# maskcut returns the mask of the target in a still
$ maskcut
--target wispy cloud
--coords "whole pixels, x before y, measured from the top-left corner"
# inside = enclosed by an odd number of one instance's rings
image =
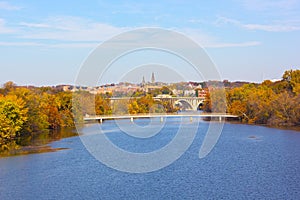
[[[186,20],[190,23],[198,23],[196,24],[200,23],[198,24],[204,23],[208,23],[204,20],[202,19],[198,19],[192,18],[188,20]]]
[[[22,7],[12,5],[9,3],[4,1],[0,1],[0,9],[5,10],[10,10],[11,11],[16,10],[20,10],[21,8]]]
[[[0,34],[6,34],[15,32],[15,30],[13,30],[13,29],[6,26],[6,24],[5,20],[0,18]]]
[[[12,37],[15,37],[17,42],[4,41],[0,41],[0,46],[30,46],[34,47],[55,48],[95,48],[99,43],[108,39],[120,33],[130,29],[129,27],[119,27],[113,26],[108,24],[100,23],[90,20],[78,17],[64,16],[58,17],[52,17],[46,20],[41,21],[37,22],[21,22],[15,27],[18,31],[10,28],[5,25],[5,20],[0,18],[0,33],[13,33]]]
[[[21,22],[19,25],[30,28],[49,28],[51,27],[47,24],[37,23],[31,23]]]
[[[248,23],[250,24],[242,23],[241,21],[224,17],[218,17],[218,18],[215,23],[217,25],[232,24],[241,28],[248,30],[255,30],[273,32],[287,32],[300,30],[300,26],[299,21],[295,21],[293,22],[289,21],[281,22],[273,22],[273,24],[264,24]]]
[[[261,44],[262,43],[258,41],[254,41],[236,42],[223,42],[218,38],[215,37],[211,35],[206,34],[196,29],[183,29],[182,31],[188,36],[192,39],[198,43],[202,46],[206,48],[219,48],[238,47],[244,47],[257,46]]]
[[[20,35],[19,38],[36,39],[49,40],[72,41],[102,41],[107,39],[111,37],[124,31],[129,30],[129,28],[125,27],[118,27],[103,23],[99,23],[94,21],[76,17],[58,17],[50,18],[45,21],[38,23],[32,23],[22,22],[20,25],[24,28]]]
[[[46,20],[35,23],[31,22],[23,22],[19,23],[19,31],[15,34],[18,39],[24,40],[37,41],[37,43],[26,42],[16,43],[0,43],[0,45],[25,46],[40,46],[54,48],[95,48],[99,43],[111,38],[112,37],[125,31],[131,30],[135,27],[119,27],[108,24],[101,23],[83,18],[67,16],[62,16],[60,17],[53,17]],[[220,39],[213,36],[214,35],[207,34],[197,29],[187,28],[173,28],[173,30],[183,33],[190,37],[204,47],[211,48],[240,47],[247,47],[260,45],[260,42],[256,41],[229,42],[225,42]],[[231,21],[228,18],[227,21]]]

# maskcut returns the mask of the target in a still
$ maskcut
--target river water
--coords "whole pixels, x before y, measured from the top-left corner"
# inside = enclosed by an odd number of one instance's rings
[[[97,160],[88,152],[78,136],[62,139],[49,144],[54,148],[69,148],[56,152],[9,157],[0,159],[0,200],[17,199],[300,199],[300,131],[283,130],[259,126],[225,123],[223,130],[218,142],[210,153],[204,159],[199,159],[199,149],[203,141],[209,122],[200,121],[197,134],[190,147],[180,158],[170,165],[160,170],[147,173],[126,173],[108,167]],[[169,119],[165,124],[165,128],[157,135],[151,138],[135,140],[121,132],[113,121],[106,121],[101,125],[107,136],[117,145],[129,151],[152,151],[162,147],[172,140],[175,135],[174,127],[180,124],[180,119]],[[89,124],[79,131],[83,135],[99,131],[98,124]],[[138,119],[136,123],[147,124],[147,119]],[[196,126],[197,122],[190,122],[190,126]]]

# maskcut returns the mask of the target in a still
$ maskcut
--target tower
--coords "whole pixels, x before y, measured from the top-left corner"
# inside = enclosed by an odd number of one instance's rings
[[[151,83],[155,83],[154,71],[153,73],[152,71],[151,82]]]
[[[144,75],[142,81],[142,86],[145,86],[146,82],[145,81]]]

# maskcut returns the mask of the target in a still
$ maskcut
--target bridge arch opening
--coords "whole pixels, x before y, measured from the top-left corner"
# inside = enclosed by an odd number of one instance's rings
[[[184,100],[178,100],[174,103],[174,107],[180,108],[178,109],[182,111],[189,110],[193,110],[193,109],[192,105],[188,102]]]
[[[197,109],[198,110],[203,110],[204,103],[202,102],[198,104]]]

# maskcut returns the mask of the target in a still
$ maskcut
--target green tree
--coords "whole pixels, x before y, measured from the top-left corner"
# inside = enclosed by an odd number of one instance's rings
[[[162,94],[166,94],[173,95],[173,94],[172,90],[165,86],[163,86],[160,90]]]

